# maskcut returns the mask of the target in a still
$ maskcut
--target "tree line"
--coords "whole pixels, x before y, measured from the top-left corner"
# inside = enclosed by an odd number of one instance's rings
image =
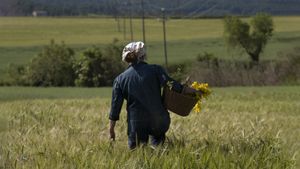
[[[0,0],[0,16],[26,16],[31,15],[34,10],[40,10],[47,11],[49,16],[79,16],[77,15],[85,16],[91,14],[102,15],[117,16],[132,15],[136,17],[141,17],[142,5],[146,16],[157,16],[161,14],[161,8],[165,8],[168,15],[172,16],[185,17],[218,16],[222,16],[231,14],[234,15],[252,15],[258,12],[266,12],[275,15],[293,15],[300,14],[300,1],[296,0],[267,0],[269,1],[253,0],[249,1],[245,0],[187,0],[184,1],[180,0],[122,0],[124,1],[116,0],[54,0]]]

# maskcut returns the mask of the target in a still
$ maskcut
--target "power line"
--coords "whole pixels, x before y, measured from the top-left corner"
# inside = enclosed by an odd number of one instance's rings
[[[114,6],[116,10],[115,14],[116,16],[115,18],[117,22],[117,26],[119,33],[120,31],[119,15],[120,13],[123,17],[123,27],[122,32],[123,30],[123,39],[126,40],[127,40],[127,26],[126,19],[129,19],[129,31],[128,31],[130,34],[130,40],[133,41],[133,31],[132,14],[132,0],[124,1],[120,2],[119,0],[115,0]]]
[[[189,13],[184,17],[187,18],[191,18],[189,17],[199,16],[199,12],[201,16],[202,15],[205,13],[209,13],[207,12],[215,8],[220,4],[218,3],[215,4],[215,5],[207,9],[203,12],[203,7],[200,7],[193,11]],[[208,3],[211,1],[207,0],[202,4],[204,4],[203,6],[208,4]]]
[[[192,4],[198,0],[190,0],[186,2],[178,7],[172,8],[164,8],[166,12],[167,11],[174,11],[182,9]],[[147,5],[155,9],[160,10],[161,10],[162,6],[159,6],[149,2],[150,1],[146,1]]]
[[[216,8],[219,4],[215,4],[215,5],[208,9],[206,9],[206,10],[201,12],[200,15],[205,15],[203,14],[208,13],[212,10]]]
[[[187,14],[186,13],[186,18],[189,17],[195,16],[195,14],[196,14],[204,8],[202,7],[198,7],[197,9]],[[209,0],[208,0],[206,1],[205,1],[204,5],[208,4]]]

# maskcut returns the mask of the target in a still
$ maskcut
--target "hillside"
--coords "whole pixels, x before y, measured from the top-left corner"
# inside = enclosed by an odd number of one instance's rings
[[[148,16],[155,16],[160,15],[162,7],[166,8],[169,15],[176,16],[192,17],[211,16],[221,16],[230,14],[241,15],[251,15],[260,12],[267,12],[276,15],[300,15],[300,1],[296,0],[253,0],[249,1],[245,0],[143,0],[144,4],[145,14]],[[33,10],[42,10],[47,11],[49,16],[66,16],[95,14],[100,15],[129,15],[131,10],[132,15],[137,16],[141,15],[141,0],[123,0],[125,1],[117,0],[66,0],[62,1],[58,0],[30,0],[26,1],[22,0],[0,0],[0,16],[24,16],[31,15]]]

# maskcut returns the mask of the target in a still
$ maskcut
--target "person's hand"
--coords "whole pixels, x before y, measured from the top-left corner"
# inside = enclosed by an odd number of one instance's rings
[[[110,140],[115,141],[115,133],[114,129],[116,124],[116,121],[114,121],[110,120],[110,127],[109,131],[110,135]]]
[[[109,130],[110,134],[110,140],[115,141],[115,133],[114,129],[110,128],[110,132]]]

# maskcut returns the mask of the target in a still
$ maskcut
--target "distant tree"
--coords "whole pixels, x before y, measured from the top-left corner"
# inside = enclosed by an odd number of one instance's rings
[[[272,37],[273,29],[273,21],[271,15],[260,13],[253,17],[249,24],[236,17],[226,17],[224,20],[224,34],[226,42],[230,47],[236,47],[244,49],[246,53],[250,56],[253,62],[259,62],[260,56],[264,49],[268,41]]]
[[[14,0],[18,2],[17,3],[16,5],[18,10],[19,15],[24,15],[26,16],[31,15],[34,9],[34,0],[25,0],[27,1],[21,0]],[[14,9],[14,6],[13,7]]]
[[[118,74],[124,70],[124,63],[123,65],[120,57],[122,50],[122,46],[118,45],[117,41],[112,42],[114,43],[108,45],[102,50],[95,46],[84,51],[81,56],[77,61],[74,67],[76,71],[76,78],[75,82],[76,86],[86,86],[91,87],[108,86],[112,85],[114,79]]]
[[[10,63],[7,68],[6,71],[6,76],[5,80],[6,84],[10,85],[21,86],[28,86],[27,73],[27,69],[26,65],[20,65],[12,64]]]
[[[30,61],[28,68],[28,78],[30,85],[37,86],[73,86],[74,84],[75,74],[73,69],[74,55],[74,51],[63,43],[61,44],[57,44],[52,40],[50,44],[43,49],[41,53],[40,53],[34,58]]]

